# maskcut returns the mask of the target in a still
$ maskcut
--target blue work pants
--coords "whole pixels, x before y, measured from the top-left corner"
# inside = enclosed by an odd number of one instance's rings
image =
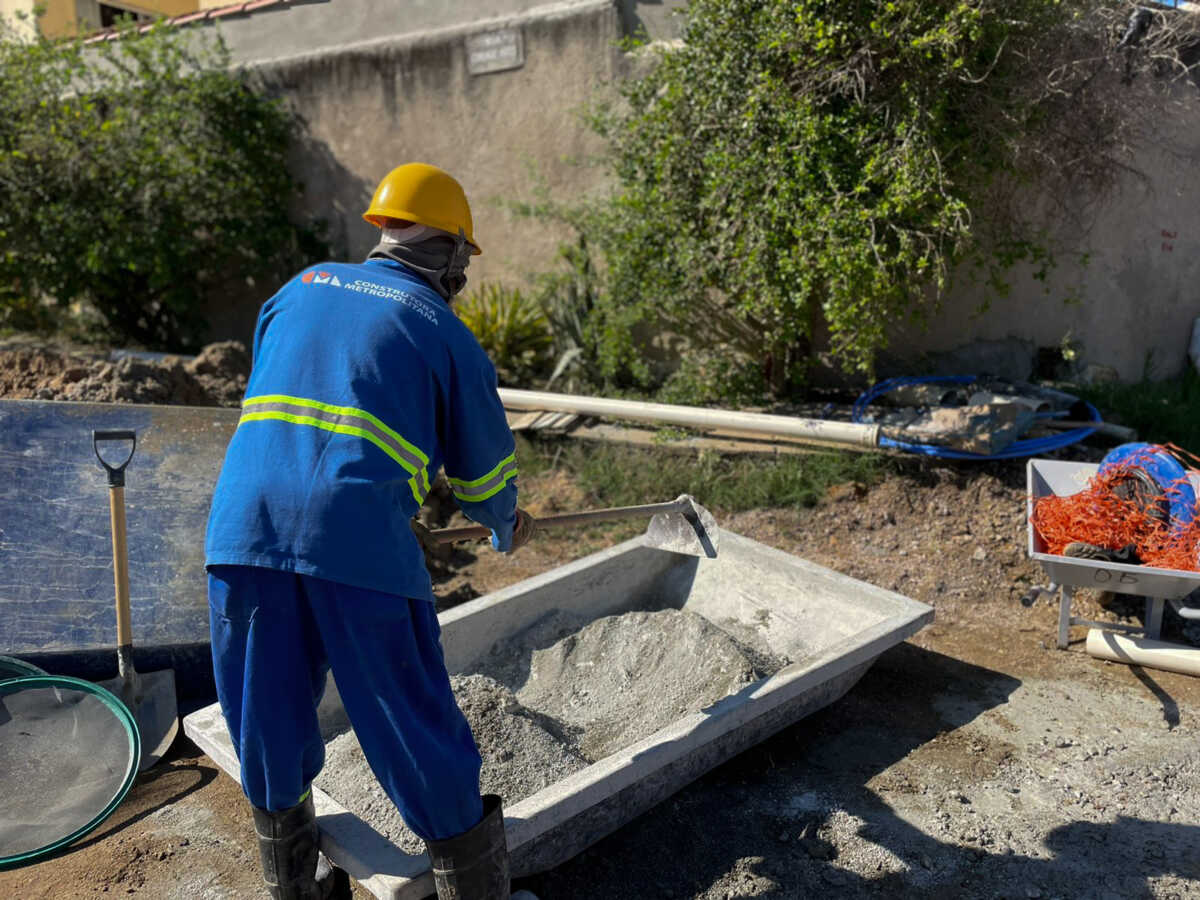
[[[370,768],[410,828],[425,841],[453,837],[476,825],[483,815],[479,787],[480,756],[467,723],[453,697],[439,640],[440,631],[433,604],[283,571],[247,566],[212,566],[209,571],[210,622],[217,694],[240,763],[243,791],[254,806],[274,811],[292,807],[302,798],[323,765],[325,751],[316,711],[331,667],[340,695]]]

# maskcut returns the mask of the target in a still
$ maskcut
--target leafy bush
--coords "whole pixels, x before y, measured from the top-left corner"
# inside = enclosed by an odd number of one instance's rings
[[[454,310],[473,333],[496,367],[501,382],[507,384],[525,384],[545,371],[552,347],[552,336],[546,315],[536,301],[516,289],[508,289],[496,284],[484,284],[455,301]]]
[[[326,253],[314,228],[291,225],[286,211],[297,188],[286,167],[286,154],[296,123],[282,104],[257,92],[246,75],[230,71],[228,50],[221,43],[202,43],[191,30],[156,27],[141,35],[131,28],[119,39],[84,46],[80,41],[18,40],[6,23],[0,33],[0,312],[17,325],[46,297],[64,308],[81,300],[95,308],[114,338],[166,349],[193,348],[204,340],[203,303],[208,294],[252,277],[282,277],[303,262]]]
[[[719,346],[713,348],[702,348],[686,355],[678,368],[665,381],[656,394],[656,400],[666,403],[690,405],[701,405],[726,403],[736,405],[760,403],[768,392],[761,369],[740,358],[737,354],[726,352],[726,348]]]
[[[575,244],[560,245],[558,256],[564,265],[560,270],[540,273],[537,299],[547,318],[553,343],[554,365],[546,387],[554,386],[569,393],[581,388],[591,387],[598,380],[587,364],[597,358],[599,338],[592,315],[597,303],[597,281],[592,256],[585,237],[581,233]]]
[[[648,72],[624,85],[621,102],[597,110],[592,121],[608,142],[616,189],[611,199],[579,213],[580,228],[603,259],[592,328],[600,338],[597,360],[609,380],[648,383],[653,375],[637,345],[638,325],[684,333],[698,346],[717,349],[736,366],[755,365],[776,392],[800,381],[822,341],[847,370],[869,371],[893,321],[926,315],[934,309],[952,268],[976,252],[985,255],[985,275],[1023,259],[1045,267],[1048,252],[1013,187],[1062,178],[1103,182],[1114,174],[1138,101],[1117,83],[1130,81],[1129,59],[1113,51],[1130,7],[1088,0],[890,0],[886,3],[819,0],[691,0],[681,47],[646,49]]]

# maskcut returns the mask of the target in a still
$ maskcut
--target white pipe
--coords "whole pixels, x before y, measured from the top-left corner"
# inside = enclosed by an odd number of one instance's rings
[[[1139,665],[1191,675],[1200,675],[1200,648],[1143,638],[1127,637],[1092,627],[1087,634],[1086,653],[1096,658],[1134,665]]]
[[[879,426],[765,414],[740,412],[673,405],[501,388],[499,394],[504,406],[509,409],[554,411],[638,421],[654,422],[706,429],[722,428],[771,437],[786,437],[808,443],[825,446],[875,449],[879,441]]]
[[[1183,618],[1190,620],[1200,620],[1200,608],[1183,605],[1182,599],[1176,598],[1170,598],[1169,602],[1173,610]]]

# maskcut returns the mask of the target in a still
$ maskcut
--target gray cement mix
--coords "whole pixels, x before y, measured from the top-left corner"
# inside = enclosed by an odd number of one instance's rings
[[[649,735],[690,712],[700,711],[787,663],[758,650],[693,613],[668,609],[603,617],[583,626],[562,617],[549,617],[516,642],[498,647],[480,667],[488,674],[455,675],[450,678],[457,701],[468,720],[483,759],[481,791],[500,795],[508,807],[578,770]],[[336,736],[327,743],[325,767],[315,783],[325,792],[407,852],[422,852],[422,843],[406,826],[371,772],[353,730]]]
[[[480,778],[481,792],[499,794],[509,805],[588,765],[563,739],[548,732],[537,715],[523,708],[509,688],[483,675],[455,675],[450,678],[456,699],[468,721],[483,760]],[[347,731],[327,743],[325,765],[316,782],[321,789],[407,852],[423,852],[423,843],[406,825],[371,771],[354,731]]]
[[[634,612],[598,619],[581,630],[532,655],[528,678],[515,694],[521,703],[565,724],[583,756],[593,762],[651,734],[688,713],[701,710],[756,680],[755,669],[744,648],[701,616],[671,609],[654,612]]]

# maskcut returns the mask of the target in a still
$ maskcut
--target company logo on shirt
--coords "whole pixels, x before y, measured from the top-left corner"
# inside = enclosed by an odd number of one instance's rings
[[[326,284],[341,287],[342,284],[335,274],[323,271],[311,270],[301,275],[301,281],[306,284]]]
[[[436,326],[439,321],[436,308],[426,301],[396,287],[360,279],[345,284],[334,273],[318,270],[310,270],[303,273],[300,277],[301,282],[307,285],[327,285],[400,303],[420,315]]]
[[[369,281],[358,279],[353,282],[341,285],[346,290],[365,294],[399,303],[419,314],[434,325],[438,325],[438,317],[436,311],[425,301],[403,290],[387,285]]]

